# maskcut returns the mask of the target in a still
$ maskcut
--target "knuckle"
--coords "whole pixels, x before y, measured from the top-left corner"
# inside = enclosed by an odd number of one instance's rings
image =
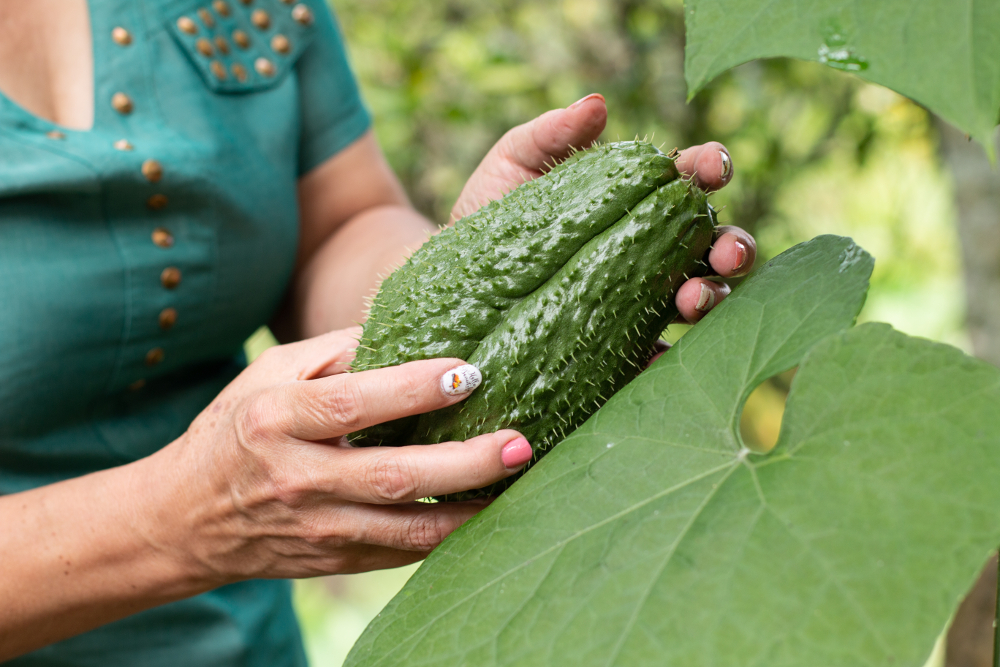
[[[379,458],[369,469],[367,483],[373,494],[379,500],[390,503],[399,502],[415,499],[418,488],[418,479],[414,470],[405,457],[397,455],[387,455]]]
[[[271,439],[275,431],[274,416],[274,411],[265,395],[258,395],[245,402],[238,410],[235,416],[234,425],[238,440],[247,446],[258,445]]]
[[[401,538],[401,544],[404,549],[415,551],[430,551],[440,544],[447,535],[448,531],[444,521],[437,513],[427,513],[415,517],[405,525]]]
[[[326,394],[323,406],[328,419],[342,427],[345,433],[353,431],[364,426],[365,408],[365,399],[354,382],[346,380],[335,383]]]

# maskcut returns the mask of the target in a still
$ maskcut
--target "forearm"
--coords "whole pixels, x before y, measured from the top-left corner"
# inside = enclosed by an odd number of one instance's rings
[[[176,498],[169,498],[169,490],[158,481],[168,475],[154,459],[145,459],[135,463],[0,498],[0,662],[139,611],[174,600],[189,597],[213,586],[177,553],[163,545],[184,543],[165,532],[182,523],[163,515],[177,511]]]
[[[386,205],[371,208],[353,217],[328,238],[297,275],[288,304],[275,333],[283,340],[307,338],[351,326],[364,320],[365,298],[372,296],[379,279],[390,272],[438,228],[410,207],[402,205]]]

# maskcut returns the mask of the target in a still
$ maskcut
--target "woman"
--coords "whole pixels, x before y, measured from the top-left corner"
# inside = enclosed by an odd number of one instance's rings
[[[346,376],[362,302],[377,277],[436,227],[413,210],[375,143],[333,21],[321,0],[67,0],[0,0],[0,482],[0,659],[15,665],[297,665],[305,662],[285,579],[393,567],[420,560],[483,503],[419,504],[417,498],[484,486],[517,471],[531,456],[530,444],[513,431],[484,434],[467,442],[395,449],[351,449],[340,437],[365,426],[442,407],[464,398],[442,392],[440,378],[463,360],[431,360]],[[599,135],[607,118],[603,97],[592,95],[508,132],[473,174],[454,209],[461,216]],[[723,186],[733,176],[728,154],[716,143],[685,150],[679,166],[707,190]],[[719,238],[709,259],[719,275],[745,273],[754,261],[753,239],[730,227]],[[725,286],[694,278],[676,296],[682,316],[694,322],[727,294]],[[268,320],[287,345],[272,349],[243,371],[239,351],[246,336]]]

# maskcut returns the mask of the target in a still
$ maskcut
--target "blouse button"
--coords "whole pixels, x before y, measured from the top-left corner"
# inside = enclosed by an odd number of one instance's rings
[[[230,49],[229,45],[225,38],[221,36],[214,37],[214,42],[217,49],[221,54],[225,55],[229,53]]]
[[[181,281],[181,271],[175,267],[166,267],[161,273],[160,280],[164,288],[172,290],[178,286]]]
[[[215,54],[211,44],[208,39],[204,38],[199,38],[196,43],[196,48],[202,55],[206,57],[210,57]]]
[[[131,113],[133,109],[133,102],[129,96],[121,92],[115,92],[111,99],[111,104],[115,111],[121,114],[126,115]]]
[[[154,366],[162,362],[164,358],[164,349],[157,347],[148,351],[145,357],[145,362],[147,366]]]
[[[115,141],[113,145],[116,150],[123,151],[132,151],[134,148],[132,144],[128,140],[124,139],[120,139]]]
[[[285,35],[277,34],[272,37],[271,44],[272,49],[276,52],[283,55],[288,54],[292,48],[289,40]]]
[[[148,159],[143,162],[141,169],[142,173],[148,181],[155,183],[161,180],[163,175],[162,165],[156,160],[152,159]]]
[[[201,19],[204,24],[210,29],[214,27],[215,23],[214,17],[212,15],[207,9],[203,8],[197,11],[198,15]]]
[[[223,0],[215,0],[212,4],[215,11],[222,16],[227,17],[230,15],[230,8],[228,4]]]
[[[256,27],[261,30],[266,30],[270,25],[270,17],[267,11],[260,9],[255,9],[251,15],[251,21],[254,25]]]
[[[245,49],[249,48],[250,44],[250,39],[246,32],[238,29],[233,31],[232,36],[233,41],[237,44],[240,48]]]
[[[183,16],[178,19],[176,24],[179,30],[187,34],[196,34],[198,30],[197,26],[193,20],[187,16]]]
[[[299,23],[303,25],[310,25],[313,20],[313,15],[311,10],[305,4],[297,4],[292,11],[292,18]]]
[[[240,0],[240,1],[243,5],[248,6],[252,3],[252,0]]]
[[[166,207],[168,203],[168,199],[164,194],[157,193],[149,197],[147,201],[147,206],[153,210],[160,210]]]
[[[161,227],[162,228],[156,228],[152,233],[151,237],[154,244],[161,248],[171,248],[174,244],[174,238],[170,232],[166,229]]]
[[[159,315],[158,320],[160,328],[165,331],[171,329],[177,321],[178,314],[175,308],[169,307],[162,310]]]
[[[126,46],[132,43],[132,35],[124,28],[119,26],[112,29],[112,38],[115,43],[122,46]]]
[[[275,67],[273,63],[266,58],[261,57],[256,59],[254,66],[257,72],[266,77],[274,76],[275,72]]]

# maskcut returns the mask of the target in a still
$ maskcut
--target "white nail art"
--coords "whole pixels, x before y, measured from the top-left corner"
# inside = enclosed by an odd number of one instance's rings
[[[479,369],[472,365],[466,365],[460,366],[449,371],[444,374],[441,379],[441,389],[446,395],[453,396],[462,395],[470,393],[478,387],[482,381],[482,375]]]
[[[715,292],[703,283],[701,283],[699,297],[695,309],[700,312],[708,312],[713,306],[715,302]]]
[[[731,174],[732,170],[732,166],[730,156],[724,151],[721,150],[719,151],[722,163],[721,176],[722,180],[726,178]]]

